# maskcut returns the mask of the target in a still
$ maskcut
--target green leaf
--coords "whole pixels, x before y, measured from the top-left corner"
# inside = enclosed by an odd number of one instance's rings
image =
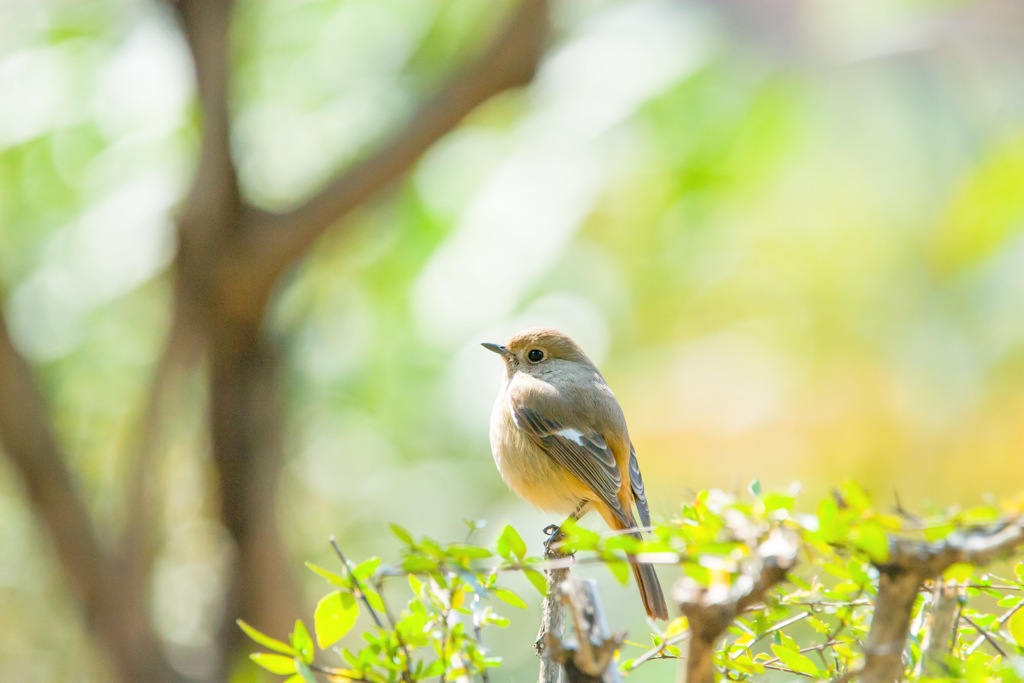
[[[797,650],[787,648],[776,644],[771,644],[771,650],[786,666],[794,671],[817,678],[823,677],[812,660]]]
[[[1024,562],[1018,562],[1014,567],[1014,571],[1018,581],[1024,585]]]
[[[755,479],[751,482],[750,486],[750,490],[752,494],[756,497],[760,497],[762,494],[762,486],[760,481]]]
[[[496,588],[492,590],[496,597],[506,603],[518,608],[527,609],[527,604],[520,597],[509,589],[501,588]]]
[[[249,654],[250,659],[259,666],[273,674],[284,675],[296,673],[296,661],[294,657],[279,654],[257,653]]]
[[[358,614],[358,607],[353,596],[349,592],[335,591],[322,598],[317,604],[314,614],[314,621],[317,643],[321,649],[327,649],[347,634],[354,625]]]
[[[943,572],[942,577],[944,581],[954,580],[964,582],[972,577],[974,570],[973,565],[966,563],[954,563]]]
[[[546,596],[547,592],[547,581],[544,575],[536,569],[523,569],[523,574],[540,594],[542,596]]]
[[[402,566],[404,571],[412,573],[427,572],[435,572],[438,568],[438,563],[433,559],[420,555],[410,555],[403,560]]]
[[[497,541],[497,553],[511,562],[514,555],[520,562],[525,556],[527,549],[526,543],[515,529],[508,524],[504,528]]]
[[[381,613],[385,612],[385,607],[382,599],[380,595],[376,590],[364,587],[362,590],[363,596],[366,600],[372,610]]]
[[[838,510],[838,506],[834,498],[830,496],[821,500],[818,504],[817,510],[818,524],[818,532],[823,540],[830,543],[833,543],[841,539],[844,534],[842,525],[839,520]]]
[[[299,658],[304,662],[308,664],[312,662],[315,655],[312,640],[307,629],[301,620],[297,620],[293,631],[291,635],[291,644],[299,652]]]
[[[1024,609],[1018,609],[1009,619],[1006,624],[1007,628],[1016,644],[1020,647],[1024,647]]]
[[[292,646],[281,641],[273,638],[259,631],[244,621],[239,618],[236,623],[246,635],[259,644],[273,651],[293,656],[299,655],[298,653]]]
[[[309,570],[325,579],[329,582],[340,587],[346,588],[350,587],[350,583],[344,576],[308,561],[304,564]]]
[[[611,557],[605,562],[608,568],[619,583],[625,586],[629,581],[631,571],[629,563],[618,558]]]
[[[884,529],[874,521],[868,520],[850,529],[849,541],[857,548],[865,552],[874,563],[883,563],[889,558],[889,539]]]
[[[597,548],[601,540],[600,535],[593,531],[583,527],[570,518],[560,527],[567,537],[566,545],[570,550],[579,551],[593,550]]]
[[[357,566],[351,570],[354,577],[359,581],[363,581],[372,576],[380,566],[381,562],[380,557],[372,557],[356,565]]]
[[[623,534],[610,537],[604,542],[604,550],[609,551],[621,551],[630,554],[637,554],[640,550],[641,541],[629,535]]]
[[[485,548],[473,545],[457,543],[449,546],[449,553],[455,557],[463,557],[471,559],[486,559],[492,557],[493,553],[489,550]]]
[[[395,523],[390,523],[390,528],[393,534],[407,546],[416,546],[413,536],[406,529]]]

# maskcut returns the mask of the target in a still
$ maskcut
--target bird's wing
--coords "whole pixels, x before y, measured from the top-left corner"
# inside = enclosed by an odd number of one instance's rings
[[[609,507],[620,521],[627,525],[629,515],[624,511],[618,495],[622,485],[622,476],[613,451],[602,435],[593,429],[571,427],[545,417],[532,408],[513,398],[510,402],[514,421],[518,428],[526,434],[552,458],[567,469],[596,494],[597,498]]]
[[[629,471],[630,483],[634,498],[641,522],[645,527],[650,526],[650,515],[648,503],[645,495],[643,479],[641,474],[633,445],[630,443],[630,450]]]

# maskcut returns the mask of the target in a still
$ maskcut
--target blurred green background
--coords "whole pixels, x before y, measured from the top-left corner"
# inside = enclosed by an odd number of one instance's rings
[[[491,462],[486,428],[502,367],[478,342],[502,341],[526,325],[553,325],[573,335],[603,370],[626,412],[655,517],[668,518],[687,492],[712,486],[740,492],[755,478],[771,489],[799,481],[814,496],[846,478],[861,481],[880,500],[922,509],[1014,495],[1024,488],[1024,12],[1015,1],[700,2],[563,0],[554,5],[549,49],[533,84],[486,103],[427,153],[408,177],[362,208],[342,232],[330,232],[277,293],[272,328],[286,350],[287,462],[281,482],[279,522],[298,571],[304,559],[331,566],[330,533],[356,558],[397,552],[386,521],[445,540],[462,538],[465,518],[489,520],[485,538],[512,522],[539,552],[542,526],[552,521],[509,494]],[[174,211],[189,186],[200,131],[187,52],[167,6],[139,0],[0,1],[0,285],[14,342],[35,366],[98,526],[116,525],[129,442],[168,324]],[[244,192],[264,209],[288,207],[388,136],[435,82],[478,50],[512,4],[461,0],[243,0],[234,23],[233,143]],[[164,525],[150,608],[161,639],[171,646],[200,652],[219,621],[226,543],[211,510],[201,384],[192,380],[174,413],[159,477]],[[105,681],[103,661],[88,639],[9,463],[0,463],[0,680]],[[493,646],[508,660],[492,681],[532,680],[536,601]],[[634,586],[618,587],[606,571],[586,570],[600,579],[611,623],[640,639],[646,628]],[[676,667],[656,662],[635,674],[637,681],[667,680]],[[305,615],[325,586],[303,575],[308,603],[295,609]]]

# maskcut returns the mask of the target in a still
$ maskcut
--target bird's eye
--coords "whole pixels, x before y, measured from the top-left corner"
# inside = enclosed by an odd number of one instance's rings
[[[536,363],[542,361],[544,358],[544,353],[539,349],[533,349],[528,352],[527,357],[531,362]]]

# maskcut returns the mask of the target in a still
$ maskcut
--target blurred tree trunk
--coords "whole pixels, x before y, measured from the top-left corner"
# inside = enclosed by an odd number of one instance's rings
[[[231,144],[229,34],[234,3],[229,0],[167,0],[178,16],[192,56],[204,132],[194,181],[178,217],[178,248],[174,269],[175,307],[165,355],[156,374],[128,489],[125,532],[119,544],[108,544],[95,527],[55,433],[52,418],[31,369],[12,342],[0,314],[0,442],[24,482],[28,502],[56,548],[59,563],[83,611],[87,627],[121,681],[182,681],[187,679],[168,664],[148,614],[148,593],[158,531],[150,472],[165,383],[183,357],[200,355],[206,364],[210,442],[219,518],[235,545],[224,615],[208,680],[227,680],[241,637],[233,621],[240,617],[284,638],[303,609],[277,524],[276,497],[282,460],[281,351],[266,328],[267,311],[282,274],[298,264],[323,233],[405,173],[428,148],[478,106],[502,91],[529,83],[535,72],[546,38],[547,0],[523,0],[477,58],[454,72],[377,151],[329,181],[320,190],[288,212],[271,215],[250,205],[241,194]]]

